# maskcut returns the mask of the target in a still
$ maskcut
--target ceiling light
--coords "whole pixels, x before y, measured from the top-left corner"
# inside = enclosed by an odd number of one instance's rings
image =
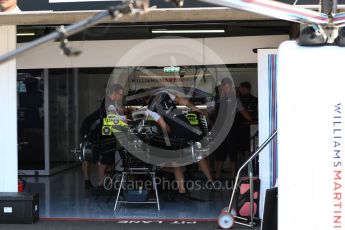
[[[159,29],[152,29],[151,32],[155,34],[184,34],[201,33],[225,33],[225,30],[223,29],[207,29],[189,30],[177,30]]]
[[[29,32],[27,33],[18,33],[15,35],[20,36],[35,36],[35,33],[33,32]]]

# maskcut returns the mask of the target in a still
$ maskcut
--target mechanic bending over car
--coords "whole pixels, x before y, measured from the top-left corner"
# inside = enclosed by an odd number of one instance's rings
[[[171,121],[165,115],[171,111],[176,108],[176,104],[184,105],[190,108],[192,110],[204,114],[203,112],[196,107],[188,100],[177,95],[176,91],[163,89],[153,94],[150,99],[150,95],[142,97],[145,103],[149,105],[147,109],[148,114],[162,129],[163,133],[166,132],[169,134],[181,135],[181,130],[175,130],[176,125]],[[182,167],[172,167],[167,169],[167,171],[173,172],[176,180],[178,184],[179,194],[181,196],[186,196],[186,190],[184,184],[184,177]],[[209,182],[213,183],[213,179],[212,177],[207,159],[205,158],[197,162],[201,170],[204,174]],[[143,89],[137,90],[137,94],[145,94],[145,90]],[[182,136],[188,136],[187,134]]]
[[[83,144],[81,148],[88,147],[92,149],[92,159],[87,159],[81,158],[82,162],[82,168],[85,182],[85,189],[91,189],[102,190],[105,174],[107,170],[110,171],[115,162],[115,151],[121,147],[113,135],[103,135],[103,121],[109,114],[121,116],[124,112],[124,108],[122,107],[123,91],[123,87],[118,84],[114,84],[109,89],[98,110],[97,110],[85,118],[80,128],[81,139]],[[94,188],[89,177],[89,160],[97,164],[98,178],[97,187]]]
[[[124,91],[123,87],[119,84],[113,84],[109,89],[109,90],[106,97],[102,103],[101,108],[102,114],[103,112],[102,117],[106,118],[108,114],[112,114],[118,116],[123,116],[124,114],[124,109],[122,105],[123,95],[124,95]],[[100,154],[100,160],[98,164],[99,186],[103,186],[103,182],[107,168],[112,166],[115,162],[115,156],[114,151],[110,151],[109,153],[105,154]],[[112,145],[115,145],[113,150],[118,149],[122,146],[119,146],[118,142],[116,142]],[[106,136],[102,135],[103,138],[114,138],[114,136]]]

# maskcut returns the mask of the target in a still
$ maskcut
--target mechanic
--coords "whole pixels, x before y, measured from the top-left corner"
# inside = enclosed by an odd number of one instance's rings
[[[149,104],[147,110],[150,117],[162,128],[163,132],[167,132],[169,136],[178,137],[183,137],[196,135],[196,134],[182,126],[176,124],[176,123],[169,113],[176,109],[176,104],[184,105],[200,113],[204,113],[197,108],[188,100],[177,95],[178,92],[172,90],[162,89],[155,92],[151,98],[147,96],[143,98],[145,102]],[[183,171],[181,167],[173,167],[168,169],[174,173],[176,181],[177,181],[179,190],[179,195],[183,201],[186,195],[186,190],[184,184],[184,178]],[[208,161],[205,158],[197,162],[201,170],[205,175],[209,183],[213,184],[213,179],[209,167]],[[142,95],[143,90],[140,90]]]

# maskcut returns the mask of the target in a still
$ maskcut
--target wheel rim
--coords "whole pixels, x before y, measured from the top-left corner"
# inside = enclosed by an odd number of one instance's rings
[[[219,216],[218,223],[220,227],[224,229],[228,229],[232,227],[234,223],[234,219],[232,215],[228,213],[224,214],[223,214]]]

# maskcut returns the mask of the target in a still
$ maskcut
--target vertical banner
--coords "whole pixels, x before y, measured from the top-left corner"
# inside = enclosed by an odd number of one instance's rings
[[[285,42],[279,47],[278,56],[278,78],[277,87],[279,108],[278,113],[279,179],[278,219],[279,230],[304,229],[322,230],[329,229],[345,229],[344,176],[345,126],[345,95],[344,91],[345,81],[344,71],[345,49],[335,46],[313,47],[300,47],[294,41]]]
[[[276,81],[277,73],[276,75],[277,63],[277,49],[258,49],[258,78],[259,124],[259,142],[260,146],[277,128],[277,118]],[[260,217],[262,218],[266,189],[274,187],[277,179],[277,147],[276,138],[260,153],[259,160],[259,173],[261,182],[260,191]]]

